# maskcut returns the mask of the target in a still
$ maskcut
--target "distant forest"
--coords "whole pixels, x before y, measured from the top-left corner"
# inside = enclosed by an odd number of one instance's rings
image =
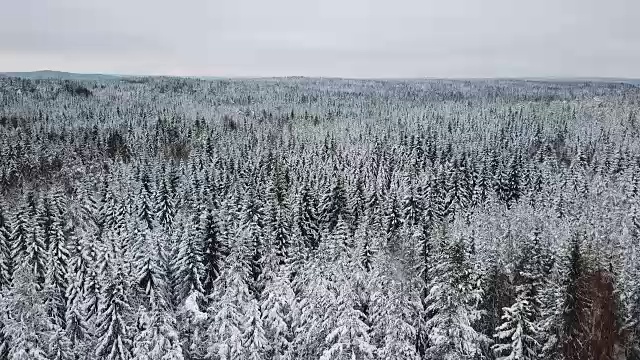
[[[145,360],[371,359],[640,360],[640,88],[630,84],[597,82],[398,80],[287,79],[217,80],[142,78],[83,80],[34,80],[0,76],[0,360],[82,359]]]

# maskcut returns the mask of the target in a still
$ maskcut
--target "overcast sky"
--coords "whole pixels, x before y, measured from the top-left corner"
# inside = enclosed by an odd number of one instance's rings
[[[0,0],[0,71],[24,71],[48,69],[78,72],[137,74],[232,76],[286,76],[291,75],[357,77],[482,77],[593,76],[640,77],[640,0],[223,0]]]

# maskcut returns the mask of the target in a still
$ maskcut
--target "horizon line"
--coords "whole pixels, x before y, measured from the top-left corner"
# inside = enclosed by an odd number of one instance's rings
[[[127,77],[156,77],[179,78],[228,79],[273,79],[296,78],[319,79],[354,80],[534,80],[575,80],[579,81],[600,80],[640,80],[640,76],[636,77],[630,76],[598,76],[582,75],[578,76],[572,75],[502,76],[423,76],[407,77],[399,76],[395,77],[391,76],[353,77],[344,76],[324,75],[186,75],[164,74],[142,74],[98,72],[93,71],[89,72],[78,72],[62,70],[44,69],[37,70],[15,71],[0,71],[0,75],[45,73],[47,72],[54,73],[60,73],[76,75],[90,75],[109,76],[126,78]]]

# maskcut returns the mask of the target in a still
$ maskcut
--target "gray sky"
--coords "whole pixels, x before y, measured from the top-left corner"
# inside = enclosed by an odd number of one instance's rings
[[[406,77],[616,76],[640,78],[640,0],[279,0],[4,0],[0,1],[0,71],[22,71],[49,69],[78,72],[227,76],[281,76]]]

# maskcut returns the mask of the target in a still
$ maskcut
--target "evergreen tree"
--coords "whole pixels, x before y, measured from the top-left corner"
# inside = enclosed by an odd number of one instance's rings
[[[261,308],[263,326],[265,333],[267,358],[271,358],[280,360],[293,359],[293,347],[292,342],[294,338],[293,327],[293,316],[295,297],[293,289],[285,272],[282,269],[280,272],[271,274],[269,277],[263,293]]]
[[[163,288],[164,282],[161,260],[161,245],[156,237],[152,238],[148,230],[142,230],[138,237],[136,249],[135,267],[137,282],[145,297],[146,302],[150,307],[162,300],[158,298],[164,298]]]
[[[521,359],[526,360],[539,358],[537,347],[540,347],[535,339],[537,332],[535,323],[531,321],[533,313],[527,300],[519,296],[515,303],[510,307],[504,308],[503,323],[497,328],[495,336],[500,343],[494,346],[494,350],[501,360]]]
[[[49,359],[48,351],[50,343],[52,326],[47,315],[45,305],[35,275],[27,264],[21,264],[15,272],[11,291],[5,290],[0,303],[4,309],[1,313],[1,321],[4,326],[4,335],[9,339],[8,354],[8,359],[24,359],[45,360]]]
[[[302,188],[299,198],[297,211],[296,224],[303,239],[303,241],[307,248],[312,249],[318,249],[320,233],[318,226],[318,220],[314,200],[311,191],[306,183],[305,183]]]
[[[97,320],[97,334],[98,342],[95,352],[95,356],[100,359],[117,360],[129,360],[131,356],[130,348],[131,344],[129,329],[126,319],[130,308],[126,294],[126,288],[125,279],[120,269],[116,269],[116,273],[106,286],[102,299],[100,309],[100,313]]]
[[[375,348],[371,343],[370,335],[369,334],[370,330],[366,323],[362,320],[363,316],[362,312],[355,308],[356,302],[355,295],[350,285],[345,281],[341,286],[335,309],[335,313],[330,315],[335,319],[334,329],[330,329],[326,338],[327,348],[324,350],[320,359],[324,360],[335,359],[374,359]]]
[[[171,227],[173,223],[175,215],[175,210],[174,201],[171,194],[169,188],[164,180],[159,188],[158,188],[156,196],[156,213],[158,221],[162,226],[166,229]]]
[[[431,359],[472,359],[480,354],[481,344],[486,341],[485,337],[477,331],[474,327],[481,314],[478,308],[482,293],[477,286],[464,244],[460,239],[446,245],[445,253],[440,255],[432,271],[429,293],[426,299],[428,313],[433,314],[426,322],[429,346],[426,350],[426,358]]]
[[[0,291],[3,290],[9,286],[11,282],[11,271],[13,267],[11,252],[11,232],[7,217],[5,213],[4,207],[2,202],[0,202]]]
[[[180,301],[181,302],[196,291],[200,296],[204,294],[203,286],[201,281],[203,272],[202,265],[202,248],[188,227],[184,226],[180,238],[178,253],[178,257],[176,261]]]
[[[580,291],[580,281],[585,269],[584,259],[581,252],[580,245],[580,235],[574,235],[571,239],[569,244],[567,258],[567,268],[564,277],[564,296],[562,304],[562,325],[560,335],[560,343],[562,347],[563,354],[567,359],[572,359],[581,354],[583,344],[580,343],[581,331],[579,301]]]
[[[246,349],[245,344],[245,323],[247,319],[245,314],[246,306],[250,301],[254,301],[251,297],[249,290],[243,278],[246,273],[239,264],[242,262],[232,260],[239,260],[240,254],[233,254],[230,263],[235,265],[228,269],[224,273],[220,280],[223,284],[219,287],[220,290],[216,297],[218,301],[212,305],[209,311],[213,316],[208,332],[210,338],[209,341],[208,356],[214,359],[226,360],[231,359],[244,358]]]
[[[30,234],[36,231],[35,225],[31,220],[29,214],[29,206],[25,203],[23,206],[19,207],[15,215],[15,220],[10,242],[11,244],[11,252],[12,264],[22,264],[25,260]]]
[[[139,311],[139,329],[141,329],[136,335],[132,343],[132,360],[184,360],[183,352],[177,330],[175,330],[176,322],[163,307],[148,310],[142,307]]]
[[[346,216],[347,202],[342,178],[338,177],[333,179],[332,183],[330,187],[323,197],[321,208],[321,218],[328,231],[332,232],[337,224],[340,216]]]
[[[46,274],[46,285],[52,305],[50,308],[55,323],[63,329],[65,326],[65,317],[67,301],[66,292],[69,285],[67,271],[69,264],[69,251],[67,245],[67,239],[64,230],[64,221],[61,213],[52,211],[52,218],[49,225],[48,224],[50,233],[48,237],[49,248],[48,249],[48,258]]]
[[[229,249],[223,238],[218,225],[218,222],[212,210],[207,210],[202,221],[203,227],[201,231],[203,238],[203,258],[204,278],[203,289],[205,294],[210,294],[212,290],[213,285],[220,275],[224,260],[228,254]]]
[[[251,360],[258,360],[263,359],[267,346],[267,341],[260,308],[256,299],[250,299],[245,305],[244,316],[245,320],[243,326],[243,345],[245,349],[245,353],[244,358]]]

